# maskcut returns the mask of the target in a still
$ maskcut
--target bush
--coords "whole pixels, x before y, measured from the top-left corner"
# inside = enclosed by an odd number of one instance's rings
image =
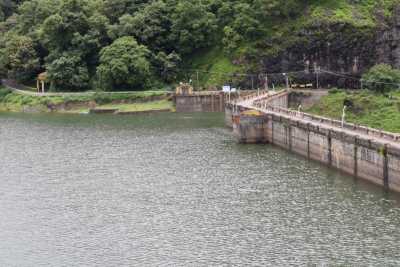
[[[334,88],[328,91],[329,94],[334,94],[343,93],[344,91],[340,89],[336,88]]]
[[[368,72],[363,75],[362,80],[365,85],[365,87],[371,90],[382,93],[395,89],[398,89],[400,85],[400,70],[392,68],[390,65],[384,64],[380,64],[371,68]]]
[[[12,91],[6,88],[0,88],[0,102],[3,101],[6,96],[12,92]]]

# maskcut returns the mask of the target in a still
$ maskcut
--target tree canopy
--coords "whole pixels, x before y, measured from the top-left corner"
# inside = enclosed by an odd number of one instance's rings
[[[150,52],[144,45],[139,45],[133,37],[129,36],[125,36],[116,40],[110,45],[102,49],[100,53],[100,63],[97,69],[97,73],[101,87],[107,90],[112,90],[115,88],[142,88],[148,80],[150,76],[150,64],[147,58]]]
[[[335,8],[339,9],[348,5],[362,5],[362,10],[373,10],[378,7],[369,0],[340,0],[338,4],[334,1],[274,0],[78,0],[0,0],[0,70],[2,75],[22,81],[33,79],[40,72],[47,71],[53,90],[82,90],[89,89],[100,84],[108,90],[135,89],[143,88],[147,81],[152,80],[161,83],[169,83],[174,81],[179,73],[179,69],[192,55],[214,47],[222,47],[226,55],[232,55],[239,50],[250,49],[262,49],[275,52],[285,48],[280,42],[276,47],[268,42],[300,27],[295,20],[305,14],[316,20],[323,19],[322,7]],[[337,13],[345,23],[351,23],[351,19],[343,17],[350,8]],[[370,21],[370,14],[358,13],[355,17]],[[385,0],[384,3],[393,3],[398,0]],[[293,37],[285,43],[293,43]]]

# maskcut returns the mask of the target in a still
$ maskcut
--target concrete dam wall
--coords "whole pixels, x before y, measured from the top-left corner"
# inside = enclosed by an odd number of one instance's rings
[[[195,92],[191,94],[175,94],[174,99],[175,104],[177,112],[191,113],[192,112],[224,112],[226,103],[233,101],[241,97],[250,95],[258,93],[254,90],[247,90],[229,94],[218,91],[201,91]]]
[[[225,94],[220,92],[208,92],[204,93],[198,93],[187,95],[175,95],[175,101],[176,111],[179,112],[223,112],[225,104],[228,100]]]
[[[348,124],[341,125],[341,122],[298,112],[287,110],[287,106],[289,94],[287,93],[270,98],[269,106],[262,109],[256,109],[259,113],[246,114],[247,108],[226,104],[226,121],[228,126],[233,127],[234,133],[241,143],[270,143],[304,156],[311,160],[315,160],[354,176],[364,179],[394,191],[400,192],[400,137],[394,134],[381,132],[374,129]]]

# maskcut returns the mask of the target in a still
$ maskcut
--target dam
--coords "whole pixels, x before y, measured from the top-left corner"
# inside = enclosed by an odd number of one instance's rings
[[[364,179],[393,191],[400,192],[400,135],[330,119],[288,109],[290,92],[288,89],[280,92],[266,92],[250,95],[227,103],[225,107],[225,124],[233,129],[234,134],[240,143],[270,143],[306,157],[311,160],[317,161],[359,178]]]

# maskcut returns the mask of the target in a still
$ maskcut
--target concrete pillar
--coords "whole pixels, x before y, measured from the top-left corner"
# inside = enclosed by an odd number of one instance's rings
[[[220,93],[219,97],[220,99],[220,109],[222,112],[224,104],[225,100],[224,102],[225,94],[224,93]]]
[[[331,130],[329,130],[328,135],[328,163],[330,167],[332,164],[332,143]]]
[[[212,94],[211,99],[211,108],[212,112],[215,112],[216,111],[214,105],[214,100],[215,96],[216,95]]]
[[[358,177],[358,137],[356,136],[354,140],[354,175],[357,179]]]
[[[388,190],[390,189],[389,186],[389,165],[387,149],[387,144],[385,144],[383,148],[383,172],[384,188]]]
[[[310,128],[310,123],[307,123],[307,158],[309,159],[311,158],[310,145],[310,131],[309,126]]]
[[[274,121],[272,116],[271,119],[271,143],[274,143]]]

